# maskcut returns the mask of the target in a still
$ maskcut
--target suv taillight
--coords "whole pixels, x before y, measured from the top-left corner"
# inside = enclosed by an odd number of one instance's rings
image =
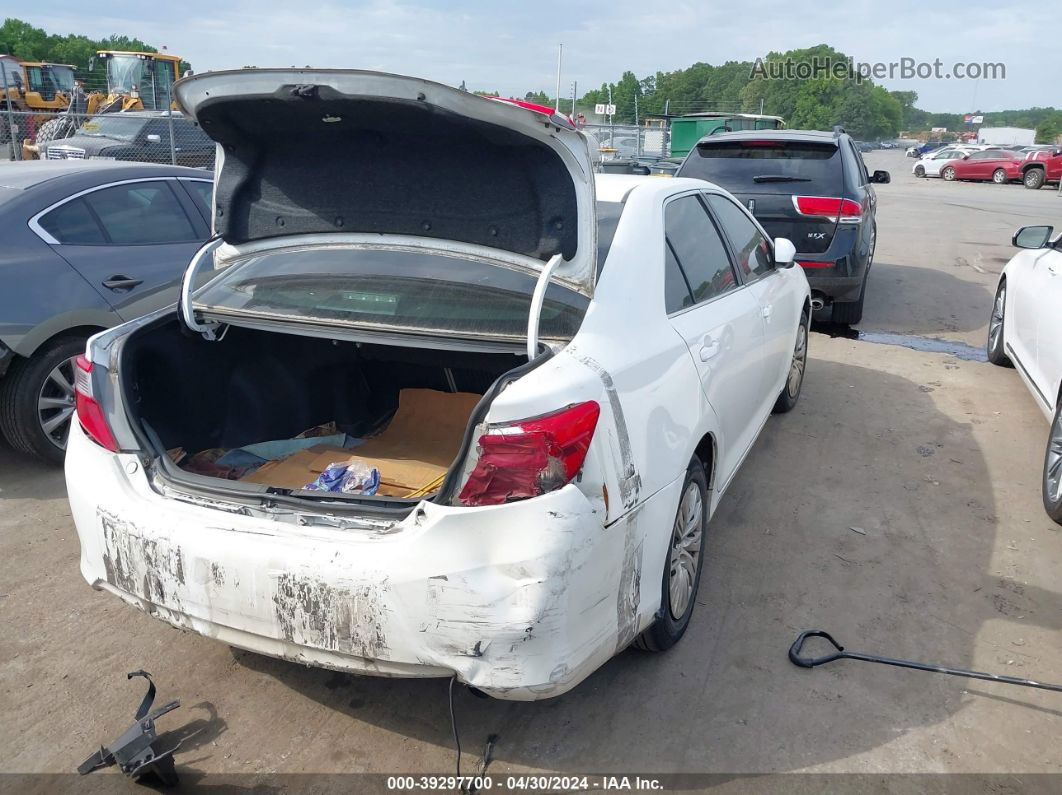
[[[540,495],[560,488],[570,482],[581,469],[600,414],[598,402],[590,401],[574,405],[554,413],[509,424],[491,426],[478,440],[478,459],[459,495],[460,504],[467,506],[494,505]]]
[[[859,223],[862,218],[862,207],[856,202],[848,199],[828,197],[792,196],[793,202],[796,209],[801,215],[815,217],[824,217],[831,221],[842,223]]]
[[[76,358],[75,375],[75,398],[76,412],[81,426],[94,441],[109,451],[117,452],[119,448],[107,423],[102,407],[93,395],[92,382],[93,364],[83,354]]]

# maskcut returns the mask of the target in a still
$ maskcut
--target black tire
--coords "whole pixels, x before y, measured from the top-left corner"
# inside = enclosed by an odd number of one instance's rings
[[[1049,434],[1044,463],[1042,489],[1043,502],[1046,513],[1055,523],[1062,524],[1062,392],[1056,402],[1056,409]]]
[[[914,171],[915,177],[923,178],[927,175],[923,166],[916,166]]]
[[[869,274],[865,273],[862,283],[859,297],[856,301],[844,302],[835,301],[832,305],[831,322],[838,324],[853,325],[859,323],[862,318],[866,288]]]
[[[990,318],[986,350],[988,361],[998,366],[1013,367],[1013,364],[1005,352],[1004,325],[1004,320],[1006,305],[1006,280],[1002,279],[999,284],[993,302],[993,306]]]
[[[1027,189],[1038,190],[1046,183],[1046,176],[1044,168],[1034,167],[1027,170],[1023,177],[1023,184]]]
[[[998,184],[1006,184],[1007,180],[1006,173],[1004,169],[996,169],[992,175],[992,179],[993,183]]]
[[[954,168],[948,166],[943,168],[940,173],[943,180],[948,181],[956,181],[956,174]]]
[[[661,588],[661,607],[655,622],[636,638],[633,645],[643,651],[660,652],[669,649],[681,639],[687,628],[695,605],[703,564],[703,549],[707,526],[708,492],[706,475],[701,461],[695,456],[688,465],[680,496],[675,522],[669,536],[668,551],[662,573]],[[673,613],[670,587],[673,563],[673,552],[677,546],[676,537],[687,493],[691,487],[695,490],[700,499],[699,526],[700,536],[696,559],[692,589],[684,609],[677,618]]]
[[[38,412],[38,401],[51,373],[64,362],[84,353],[87,336],[65,336],[48,342],[30,358],[15,360],[0,383],[0,429],[12,448],[19,452],[35,456],[53,464],[62,464],[65,456],[65,434],[59,443],[44,430]],[[77,417],[70,413],[69,422],[75,422]],[[57,407],[56,414],[64,410]]]
[[[800,324],[798,328],[794,348],[794,355],[786,382],[772,409],[773,413],[786,413],[792,410],[798,402],[805,374],[808,350],[809,326],[810,321],[808,311],[804,310],[801,316]]]

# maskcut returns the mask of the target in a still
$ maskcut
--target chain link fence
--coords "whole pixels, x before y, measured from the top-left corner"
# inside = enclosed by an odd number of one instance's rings
[[[0,104],[0,160],[64,160],[68,159],[134,161],[188,166],[213,169],[216,145],[196,124],[177,111],[157,110],[153,111],[143,110],[89,115],[68,111],[51,114],[8,110]]]
[[[579,128],[591,138],[591,147],[596,160],[604,162],[612,160],[656,159],[667,157],[670,152],[670,138],[668,128],[659,126],[611,125],[587,124]]]

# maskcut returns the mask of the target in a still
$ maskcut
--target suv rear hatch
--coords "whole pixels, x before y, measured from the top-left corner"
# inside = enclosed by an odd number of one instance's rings
[[[770,236],[791,239],[800,254],[815,254],[827,251],[833,239],[839,221],[843,216],[843,161],[836,142],[765,137],[728,139],[724,136],[713,136],[698,143],[684,162],[677,176],[700,178],[714,183],[730,192],[753,213]]]

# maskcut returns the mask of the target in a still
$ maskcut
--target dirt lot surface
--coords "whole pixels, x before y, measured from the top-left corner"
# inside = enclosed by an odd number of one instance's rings
[[[479,700],[463,689],[455,693],[465,772],[477,770],[488,734],[498,735],[489,773],[544,769],[568,773],[705,772],[1004,773],[1014,792],[1034,788],[1028,774],[1062,772],[1058,748],[1062,703],[1058,694],[845,661],[809,672],[790,665],[785,652],[800,629],[826,628],[852,648],[1062,683],[1062,532],[1043,513],[1038,484],[1047,426],[1015,372],[943,354],[815,333],[804,393],[796,412],[771,419],[711,524],[698,605],[687,638],[666,655],[624,651],[567,696],[532,704]],[[167,626],[88,586],[78,572],[78,544],[64,494],[63,475],[0,449],[0,772],[65,773],[127,726],[143,688],[123,675],[141,667],[156,675],[162,700],[180,697],[185,705],[159,723],[185,740],[177,765],[186,782],[234,781],[214,774],[321,773],[348,771],[451,773],[455,758],[443,681],[356,678],[255,656]],[[996,276],[1011,253],[1010,236],[1019,224],[1056,222],[1062,202],[1050,189],[916,180],[901,153],[869,153],[870,168],[890,168],[895,182],[879,188],[879,243],[862,330],[910,334],[982,345]],[[132,790],[111,770],[82,782]],[[77,780],[17,779],[42,791]],[[781,792],[801,788],[801,780],[788,778]]]

